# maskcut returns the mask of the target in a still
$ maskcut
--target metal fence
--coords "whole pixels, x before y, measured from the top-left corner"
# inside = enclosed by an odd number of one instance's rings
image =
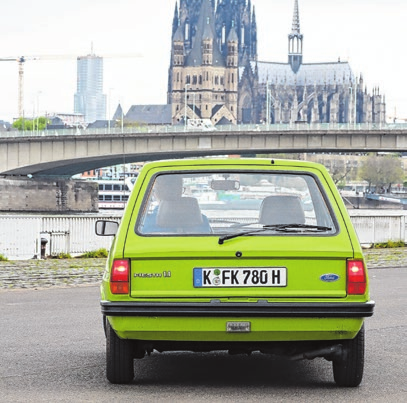
[[[209,131],[229,132],[234,133],[239,132],[262,131],[268,131],[272,132],[279,131],[308,131],[312,132],[325,131],[370,131],[380,131],[384,130],[397,131],[407,131],[407,123],[309,123],[286,123],[280,124],[250,124],[228,125],[219,125],[210,129]],[[199,132],[208,130],[202,129],[202,130],[195,129],[182,125],[145,125],[141,124],[135,126],[119,128],[104,128],[98,129],[94,128],[84,129],[79,128],[71,129],[56,129],[29,131],[20,131],[14,130],[10,131],[0,132],[0,138],[21,137],[69,136],[78,135],[100,135],[146,133],[170,133]]]
[[[350,215],[361,244],[369,244],[384,243],[390,241],[403,241],[407,243],[407,210],[349,210]]]
[[[48,256],[56,256],[63,254],[79,255],[102,248],[108,249],[112,241],[112,237],[100,237],[95,234],[95,222],[99,219],[111,219],[120,222],[121,214],[108,216],[106,215],[88,216],[90,215],[76,216],[35,216],[13,215],[0,215],[0,254],[12,260],[20,260],[36,258],[40,258],[42,254]]]
[[[0,215],[0,254],[11,260],[22,260],[36,258],[40,258],[42,253],[48,256],[56,256],[60,254],[70,254],[74,256],[104,248],[109,249],[113,237],[100,237],[95,234],[95,222],[99,219],[108,219],[120,221],[121,213],[116,214],[107,215],[43,216],[13,215]],[[366,244],[380,243],[390,241],[403,241],[407,244],[407,210],[349,210],[350,215],[361,243]]]

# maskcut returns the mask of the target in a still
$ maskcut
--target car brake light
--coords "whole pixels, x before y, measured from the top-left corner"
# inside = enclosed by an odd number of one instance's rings
[[[110,289],[113,294],[129,294],[129,260],[114,260],[111,272]]]
[[[366,291],[366,276],[364,264],[362,260],[348,260],[347,265],[347,295],[363,295]]]

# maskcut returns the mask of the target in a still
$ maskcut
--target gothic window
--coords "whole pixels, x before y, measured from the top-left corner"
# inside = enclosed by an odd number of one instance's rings
[[[215,85],[218,85],[219,83],[219,78],[217,75],[215,78]]]
[[[206,72],[206,81],[209,81],[209,74],[210,73]]]
[[[234,82],[234,73],[232,73],[232,85]]]
[[[192,84],[195,84],[196,86],[197,82],[197,76],[195,75],[193,76],[193,80]]]
[[[224,85],[224,79],[222,76],[220,80],[221,85]]]
[[[186,84],[190,84],[190,77],[188,74],[186,77]]]
[[[179,72],[178,74],[177,72],[177,82],[179,82],[180,76]]]
[[[199,78],[199,84],[202,85],[202,75],[200,75]]]

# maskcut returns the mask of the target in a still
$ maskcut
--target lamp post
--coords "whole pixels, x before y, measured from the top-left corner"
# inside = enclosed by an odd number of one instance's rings
[[[186,84],[185,85],[185,99],[184,104],[185,102],[184,120],[184,131],[186,131],[187,121],[187,95],[188,87],[191,85],[188,83]]]
[[[37,135],[39,135],[39,116],[40,112],[39,101],[40,93],[41,95],[42,91],[37,91]]]
[[[267,81],[266,90],[266,122],[268,128],[269,122],[270,111],[269,96],[269,81]]]
[[[349,87],[350,93],[350,97],[354,104],[354,107],[352,108],[353,120],[354,125],[356,125],[357,115],[357,91],[355,87],[355,91],[352,86]],[[351,121],[350,123],[352,123]]]
[[[111,93],[113,89],[114,88],[109,88],[108,97],[108,133],[110,134],[111,125],[110,122],[111,117],[110,116],[111,111],[110,110],[111,97]]]

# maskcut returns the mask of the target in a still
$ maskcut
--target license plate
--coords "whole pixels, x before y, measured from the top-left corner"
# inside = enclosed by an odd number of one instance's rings
[[[254,268],[193,268],[193,282],[195,288],[212,287],[216,288],[223,287],[285,287],[287,283],[287,269],[284,267],[274,267],[270,268],[266,267]]]

